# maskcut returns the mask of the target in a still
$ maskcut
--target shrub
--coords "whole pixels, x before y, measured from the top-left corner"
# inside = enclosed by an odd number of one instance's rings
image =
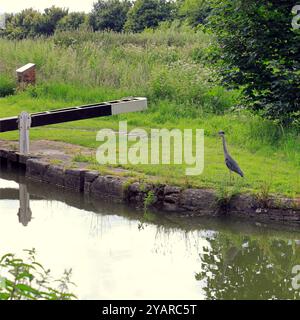
[[[9,95],[13,95],[15,92],[15,81],[14,81],[6,76],[2,75],[0,75],[0,97],[4,97]]]
[[[70,14],[66,15],[60,20],[59,21],[57,25],[57,29],[56,30],[64,31],[71,30],[76,30],[80,28],[85,22],[87,18],[87,15],[83,12],[71,12]]]
[[[136,32],[140,32],[148,28],[156,28],[159,24],[159,23],[164,21],[173,20],[175,7],[174,3],[164,0],[137,0],[132,7],[128,13],[127,22],[126,20],[125,29],[128,31]]]
[[[69,293],[69,286],[74,284],[70,281],[72,270],[65,271],[62,278],[54,281],[51,279],[50,270],[45,269],[40,263],[36,261],[36,253],[35,248],[31,250],[24,250],[27,254],[27,258],[25,259],[17,257],[13,254],[9,253],[0,258],[0,268],[1,272],[0,281],[0,300],[70,300],[76,298],[73,294]],[[57,288],[50,287],[50,282],[58,283]]]
[[[293,16],[291,10],[295,2],[271,0],[267,1],[253,0],[245,1],[235,0],[211,1],[213,9],[209,19],[209,24],[212,32],[216,34],[218,43],[215,49],[220,58],[218,65],[224,83],[242,87],[246,97],[245,103],[254,110],[260,110],[264,116],[279,120],[284,123],[289,123],[296,119],[300,107],[300,62],[299,58],[300,46],[300,32],[292,29],[291,24]]]
[[[211,9],[206,0],[184,0],[181,4],[179,8],[179,16],[187,21],[189,25],[195,27],[200,24],[204,24],[206,20],[209,15]]]
[[[130,2],[126,0],[121,1],[119,0],[108,0],[106,1],[102,0],[98,0],[93,6],[93,10],[90,16],[90,24],[94,31],[107,30],[118,32],[122,31],[125,24],[128,12],[131,6]]]

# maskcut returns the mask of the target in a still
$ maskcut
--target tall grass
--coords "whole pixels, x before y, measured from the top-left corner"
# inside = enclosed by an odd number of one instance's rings
[[[49,39],[29,40],[18,41],[0,40],[0,71],[12,75],[16,68],[30,61],[36,63],[38,70],[38,79],[40,83],[46,82],[65,83],[81,86],[83,84],[88,87],[106,87],[126,90],[131,95],[145,95],[156,98],[176,98],[182,101],[187,100],[198,102],[202,102],[202,96],[208,87],[207,78],[208,70],[193,61],[193,50],[207,44],[207,36],[201,33],[191,33],[179,34],[175,32],[167,34],[163,33],[154,35],[150,33],[135,35],[130,34],[124,35],[110,32],[104,33],[89,33],[79,32],[57,34],[54,38]]]
[[[169,30],[148,31],[141,34],[118,34],[110,32],[94,33],[80,31],[59,33],[48,39],[42,39],[15,41],[0,39],[0,75],[10,78],[14,76],[15,69],[28,62],[34,62],[37,66],[38,84],[15,96],[0,100],[0,117],[14,115],[25,109],[32,112],[131,96],[146,96],[149,100],[149,110],[142,114],[138,113],[119,117],[128,120],[128,126],[150,128],[154,127],[181,128],[204,128],[207,139],[206,149],[211,167],[201,181],[214,184],[216,180],[215,174],[225,169],[223,162],[215,166],[216,161],[224,160],[215,153],[219,144],[216,133],[222,129],[227,133],[231,148],[239,148],[243,167],[251,171],[252,180],[246,187],[252,187],[272,175],[272,168],[278,169],[274,190],[291,190],[297,194],[299,187],[296,176],[292,177],[293,182],[289,183],[289,173],[300,171],[300,135],[294,128],[283,128],[272,122],[239,108],[239,90],[226,90],[214,81],[210,66],[200,61],[211,39],[201,32]],[[59,138],[53,131],[44,134],[51,138],[94,147],[94,142],[90,140],[90,133],[85,132],[72,138],[65,129],[71,129],[95,131],[104,126],[117,129],[117,122],[114,118],[69,123],[59,126],[60,134]],[[141,171],[153,174],[164,174],[157,168],[142,167]],[[266,172],[266,168],[270,168],[270,173]],[[177,177],[181,176],[180,170]]]

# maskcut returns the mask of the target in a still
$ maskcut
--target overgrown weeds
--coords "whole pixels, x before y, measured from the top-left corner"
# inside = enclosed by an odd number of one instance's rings
[[[25,259],[18,257],[11,253],[4,255],[0,260],[0,266],[1,270],[0,279],[0,300],[70,300],[76,298],[75,294],[70,293],[70,287],[75,285],[71,282],[72,270],[66,270],[61,278],[57,280],[52,279],[50,270],[44,268],[43,265],[36,260],[36,253],[35,248],[31,250],[23,250],[28,254]],[[57,287],[52,287],[52,283],[57,283]]]

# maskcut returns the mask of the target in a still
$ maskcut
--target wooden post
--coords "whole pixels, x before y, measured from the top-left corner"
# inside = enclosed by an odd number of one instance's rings
[[[27,155],[29,154],[30,140],[29,132],[31,124],[31,116],[26,112],[22,112],[19,117],[18,121],[19,127],[19,150],[20,154]]]

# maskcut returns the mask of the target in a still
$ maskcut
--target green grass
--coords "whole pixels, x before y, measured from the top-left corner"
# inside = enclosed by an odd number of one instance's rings
[[[28,40],[17,42],[0,40],[0,70],[8,76],[19,66],[28,62],[36,62],[38,67],[38,85],[18,94],[0,99],[0,117],[16,115],[23,111],[34,112],[115,99],[128,96],[146,96],[149,100],[149,108],[147,112],[81,121],[31,129],[31,139],[46,139],[71,143],[96,149],[100,144],[96,140],[96,132],[103,128],[118,129],[119,120],[127,120],[129,129],[140,127],[149,131],[153,128],[205,129],[205,169],[202,175],[194,177],[185,177],[185,166],[181,165],[127,165],[122,167],[129,170],[134,178],[150,175],[160,182],[181,185],[185,187],[207,187],[221,190],[224,183],[237,192],[249,191],[259,193],[268,185],[269,191],[299,198],[300,188],[300,137],[293,128],[284,128],[245,111],[235,111],[234,107],[239,102],[239,91],[227,91],[213,82],[208,67],[196,61],[210,39],[201,33],[195,34],[170,32],[163,36],[158,30],[157,34],[148,33],[139,35],[118,35],[111,33],[101,33],[97,34],[77,33],[58,35],[53,39],[43,40]],[[236,182],[228,183],[228,171],[224,164],[221,142],[216,133],[221,129],[227,133],[230,152],[239,163],[246,175],[245,179],[236,178]],[[92,158],[74,154],[74,161],[88,162],[90,167],[105,171],[111,168],[97,165]],[[17,140],[16,132],[1,134],[1,139]],[[66,40],[69,35],[74,40],[70,45]]]
[[[233,115],[229,114],[221,116],[208,114],[198,118],[185,118],[171,119],[170,114],[176,107],[173,102],[160,101],[147,112],[124,115],[117,117],[95,119],[31,129],[31,139],[46,139],[71,143],[96,149],[100,145],[96,140],[96,132],[102,128],[118,129],[119,120],[128,120],[129,130],[137,126],[148,129],[157,127],[174,128],[203,128],[205,132],[205,170],[203,175],[195,177],[185,177],[185,167],[177,165],[134,165],[122,166],[123,168],[144,174],[158,177],[160,181],[194,187],[203,187],[218,188],[224,181],[228,180],[228,174],[224,163],[221,142],[217,135],[218,130],[222,129],[228,132],[228,140],[231,153],[236,158],[246,174],[246,178],[242,180],[238,178],[233,184],[239,183],[240,191],[252,191],[259,192],[265,183],[270,183],[270,191],[295,196],[299,193],[299,146],[296,142],[296,138],[290,133],[285,136],[273,125],[249,114]],[[26,93],[5,98],[0,100],[0,117],[19,114],[23,109],[32,112],[73,105],[62,100],[40,99],[32,98]],[[2,139],[9,139],[16,140],[18,136],[17,131],[0,135]],[[81,162],[90,162],[95,167],[95,161],[91,158],[85,159],[78,154],[74,160]],[[96,101],[113,99],[114,95],[104,97],[100,89],[101,99],[96,99]],[[169,108],[169,112],[163,117],[160,110]]]

